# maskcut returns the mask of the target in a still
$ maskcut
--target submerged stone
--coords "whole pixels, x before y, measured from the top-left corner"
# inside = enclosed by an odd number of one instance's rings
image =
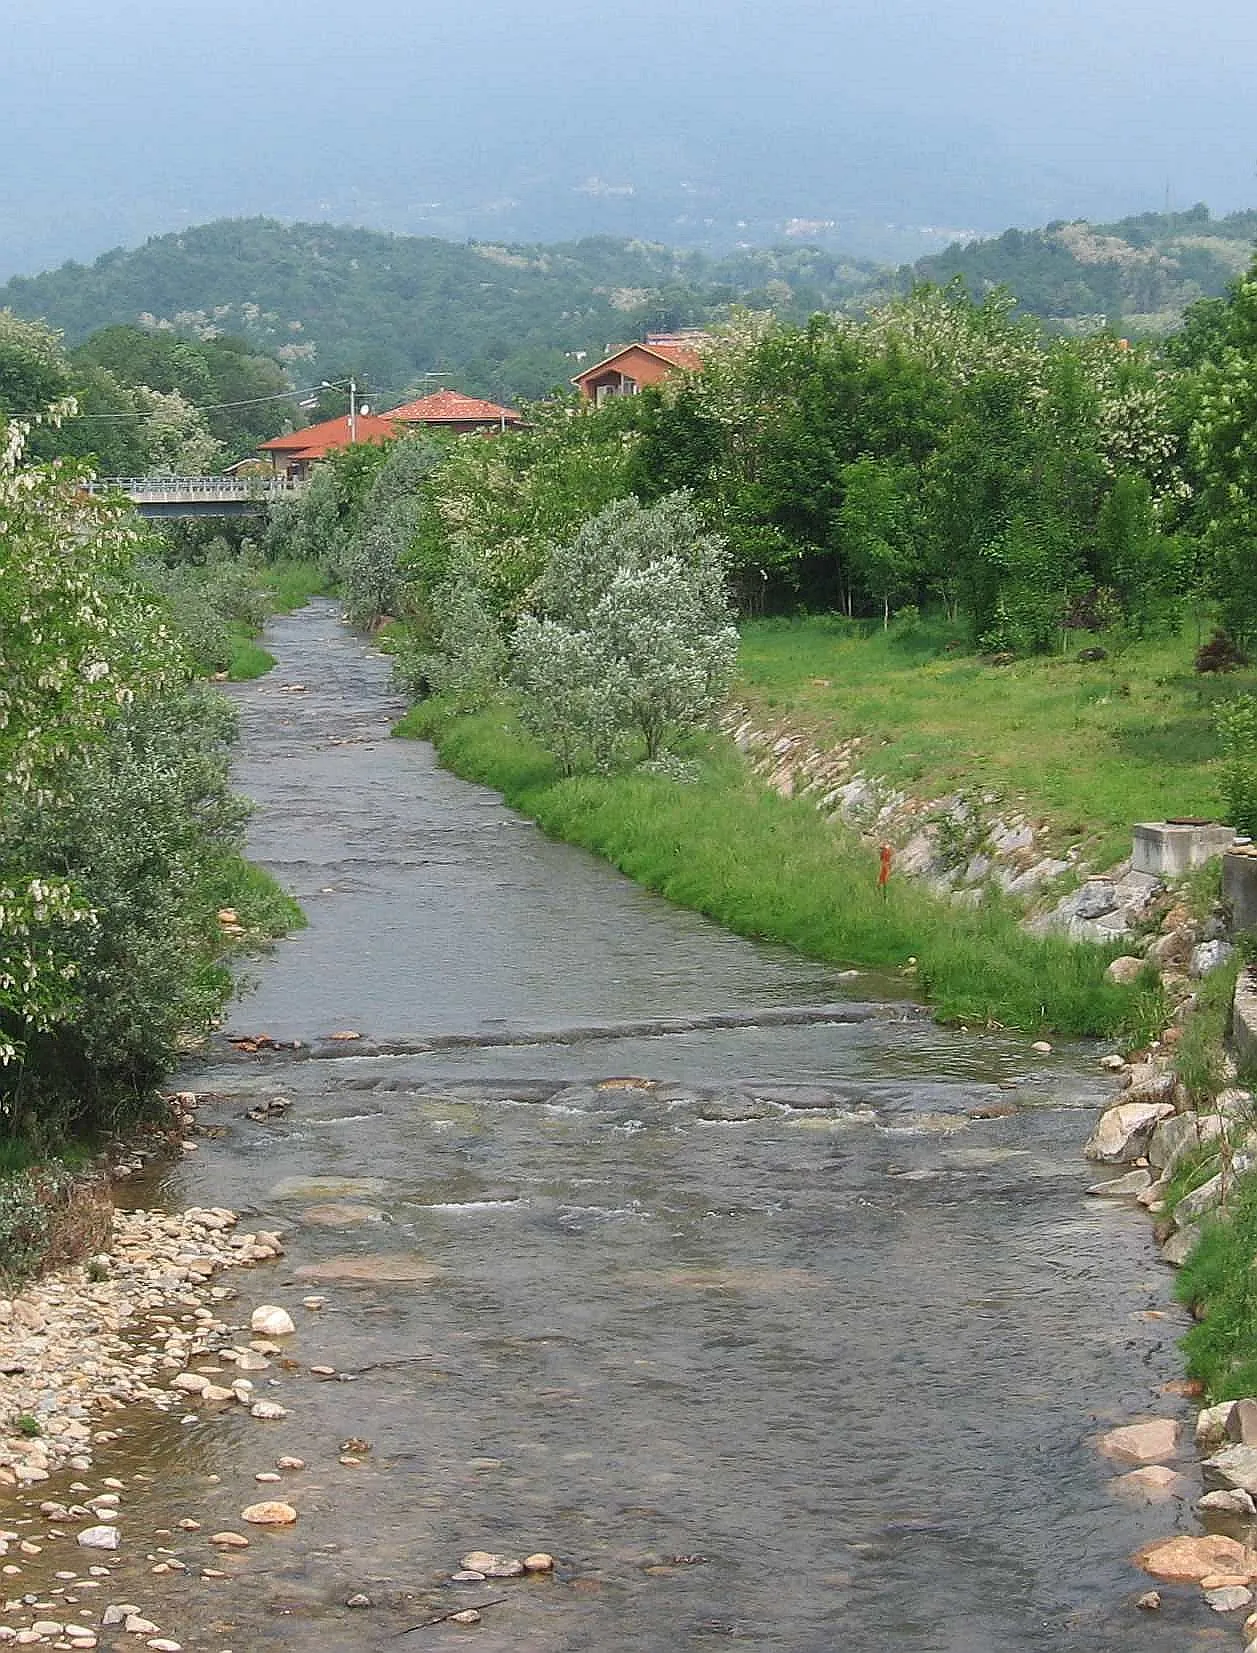
[[[400,1285],[430,1284],[441,1276],[441,1270],[418,1256],[400,1253],[383,1253],[368,1255],[335,1257],[300,1266],[294,1271],[297,1279],[330,1283]]]
[[[1179,1423],[1171,1419],[1154,1419],[1135,1423],[1115,1429],[1101,1436],[1097,1444],[1102,1453],[1118,1462],[1139,1465],[1156,1463],[1160,1460],[1177,1455],[1181,1430]]]
[[[370,1177],[334,1176],[290,1176],[275,1184],[269,1191],[269,1197],[276,1199],[335,1200],[377,1196],[384,1192],[386,1185],[383,1179]]]

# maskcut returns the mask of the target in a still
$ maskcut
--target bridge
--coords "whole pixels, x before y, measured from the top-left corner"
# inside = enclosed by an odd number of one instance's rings
[[[156,475],[140,477],[98,477],[86,485],[92,494],[124,494],[131,500],[140,515],[147,518],[188,518],[218,516],[239,516],[263,512],[274,499],[292,496],[301,485],[288,477],[209,475]]]

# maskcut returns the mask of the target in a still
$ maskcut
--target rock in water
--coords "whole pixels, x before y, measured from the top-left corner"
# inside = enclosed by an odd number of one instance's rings
[[[1203,1484],[1207,1490],[1241,1490],[1257,1497],[1257,1447],[1239,1444],[1224,1449],[1204,1460],[1201,1467]]]
[[[1139,1551],[1134,1559],[1147,1573],[1170,1582],[1197,1583],[1203,1578],[1220,1571],[1251,1576],[1250,1553],[1239,1542],[1220,1535],[1193,1537],[1185,1535],[1156,1542]]]
[[[1171,1102],[1131,1102],[1127,1101],[1105,1110],[1084,1149],[1085,1156],[1092,1161],[1102,1163],[1127,1163],[1142,1156],[1153,1131],[1159,1121],[1175,1111]]]
[[[284,1526],[293,1524],[298,1518],[297,1511],[289,1504],[278,1501],[265,1501],[247,1506],[241,1513],[242,1520],[251,1524]]]
[[[1189,1496],[1191,1484],[1185,1477],[1165,1465],[1148,1465],[1115,1478],[1108,1484],[1108,1490],[1116,1496],[1135,1499],[1147,1503],[1159,1503]]]
[[[273,1305],[261,1305],[252,1312],[250,1324],[252,1330],[257,1336],[268,1337],[288,1336],[295,1332],[296,1326],[285,1309]]]
[[[109,1525],[99,1525],[86,1528],[77,1535],[77,1542],[79,1546],[92,1549],[115,1550],[119,1547],[120,1541],[119,1528]]]
[[[1181,1426],[1173,1419],[1153,1419],[1112,1430],[1100,1437],[1098,1444],[1101,1453],[1119,1462],[1138,1465],[1154,1464],[1177,1455]]]

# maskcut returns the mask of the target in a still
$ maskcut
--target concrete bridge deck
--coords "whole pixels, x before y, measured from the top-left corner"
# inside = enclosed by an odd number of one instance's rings
[[[141,516],[152,518],[184,518],[247,515],[264,511],[271,502],[298,492],[300,485],[287,477],[240,477],[217,475],[182,476],[162,475],[138,477],[99,477],[86,485],[93,494],[122,493],[130,499]]]

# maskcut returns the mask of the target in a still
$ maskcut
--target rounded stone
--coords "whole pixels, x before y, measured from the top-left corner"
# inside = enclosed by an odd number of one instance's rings
[[[295,1324],[285,1309],[275,1305],[261,1305],[252,1312],[250,1322],[251,1330],[257,1335],[265,1337],[274,1337],[291,1335],[296,1329]]]
[[[292,1525],[298,1518],[297,1511],[287,1503],[272,1500],[249,1505],[241,1513],[242,1520],[251,1524],[281,1526]]]

